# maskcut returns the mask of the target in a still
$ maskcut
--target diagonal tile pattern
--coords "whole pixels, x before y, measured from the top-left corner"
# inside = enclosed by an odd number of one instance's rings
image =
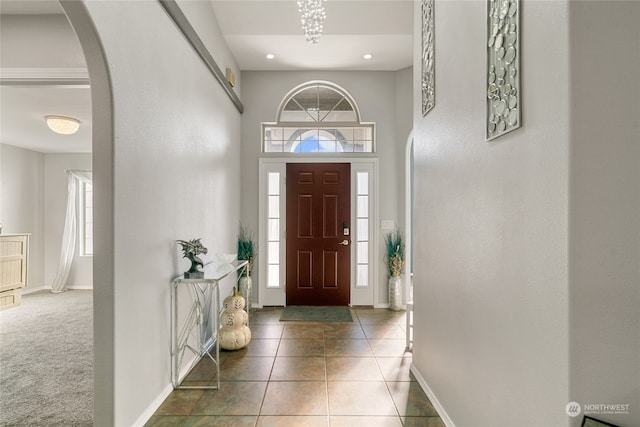
[[[252,342],[244,349],[233,351],[221,351],[221,390],[174,390],[145,426],[317,427],[411,427],[445,427],[443,422],[410,371],[411,353],[405,351],[404,327],[405,321],[404,313],[382,309],[362,308],[351,309],[354,322],[279,322],[281,308],[267,308],[251,312]],[[211,363],[205,360],[191,373],[193,384],[210,382]]]

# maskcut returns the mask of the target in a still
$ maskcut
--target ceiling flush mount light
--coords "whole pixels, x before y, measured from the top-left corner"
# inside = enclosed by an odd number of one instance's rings
[[[363,57],[364,59],[368,60],[372,59],[373,55],[369,53],[367,53],[363,55]]]
[[[314,44],[318,43],[319,38],[323,31],[323,24],[326,17],[326,14],[323,3],[326,0],[298,0],[298,9],[301,14],[301,23],[308,43]]]
[[[266,58],[269,60],[273,60],[275,57],[275,55],[271,53],[267,53],[269,54],[266,54]]]
[[[54,132],[59,134],[68,135],[75,134],[78,130],[80,125],[80,121],[74,118],[63,116],[55,116],[46,116],[46,121],[49,128]]]

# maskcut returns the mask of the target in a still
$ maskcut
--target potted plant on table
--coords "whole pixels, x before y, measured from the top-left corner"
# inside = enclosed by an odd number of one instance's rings
[[[401,309],[402,303],[402,283],[401,274],[405,264],[405,244],[404,237],[401,231],[397,230],[389,233],[385,236],[385,243],[386,249],[385,260],[387,264],[389,280],[389,306],[391,310],[397,311]]]
[[[252,285],[251,274],[257,251],[256,243],[253,234],[245,227],[241,225],[238,237],[238,241],[237,256],[238,260],[245,260],[249,262],[246,269],[241,270],[241,276],[239,282],[239,288],[246,300],[247,311],[251,309],[251,289]]]

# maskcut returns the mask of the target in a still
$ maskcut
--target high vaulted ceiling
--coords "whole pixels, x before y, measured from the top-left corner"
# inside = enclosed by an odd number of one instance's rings
[[[221,30],[239,65],[242,70],[328,69],[335,70],[398,70],[412,65],[412,0],[329,0],[325,2],[326,18],[323,32],[317,44],[308,44],[303,34],[296,0],[211,0],[218,19]],[[272,61],[265,57],[268,52],[276,56]],[[372,55],[371,59],[364,59],[363,55],[368,53]]]
[[[413,0],[325,0],[326,20],[318,45],[307,43],[300,25],[300,17],[296,0],[209,0],[217,17],[219,27],[241,70],[397,70],[412,66],[412,18]],[[0,12],[3,16],[4,31],[13,26],[19,36],[0,38],[0,67],[3,83],[0,87],[0,142],[46,153],[67,152],[91,152],[91,118],[89,89],[86,85],[86,68],[79,45],[66,21],[57,0],[0,0]],[[81,120],[82,124],[78,135],[62,136],[51,133],[44,125],[44,116],[50,114],[70,115]],[[62,59],[57,49],[49,49],[43,45],[42,40],[65,41],[70,47],[68,57]],[[8,75],[13,78],[21,72],[25,72],[28,78],[41,83],[6,84]],[[36,31],[29,31],[24,23],[40,20]],[[276,57],[270,60],[265,57],[268,52]],[[372,54],[372,59],[364,59],[363,54]]]

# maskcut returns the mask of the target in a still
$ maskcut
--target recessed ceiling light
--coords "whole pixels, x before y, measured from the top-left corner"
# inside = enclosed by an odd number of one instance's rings
[[[79,120],[70,117],[62,116],[46,116],[46,122],[49,128],[54,132],[59,134],[68,135],[74,134],[78,131],[80,124]]]
[[[266,54],[266,58],[270,60],[271,60],[275,58],[275,55],[271,53],[267,53],[269,54]]]
[[[372,59],[373,55],[369,53],[366,54],[365,55],[364,53],[363,58],[368,60],[371,59]]]

